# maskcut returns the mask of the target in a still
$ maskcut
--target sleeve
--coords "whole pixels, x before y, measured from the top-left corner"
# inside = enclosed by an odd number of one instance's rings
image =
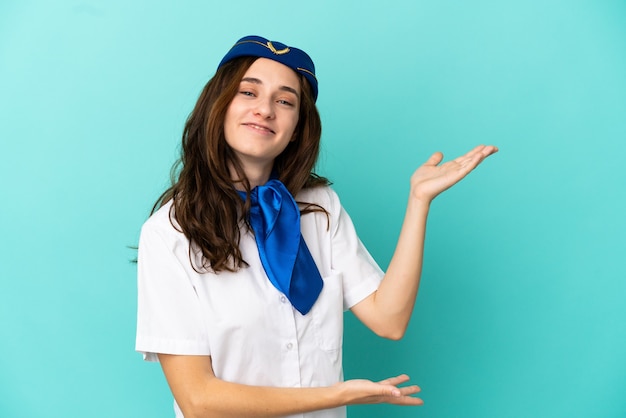
[[[190,264],[187,260],[188,252],[181,243],[182,240],[155,228],[151,225],[145,224],[140,235],[138,255],[138,307],[137,318],[136,351],[143,353],[145,361],[158,361],[156,353],[196,355],[209,355],[210,351],[206,326],[199,300],[189,276],[189,270],[183,263]]]
[[[359,238],[349,215],[341,205],[336,193],[331,190],[331,214],[333,221],[331,225],[331,243],[332,247],[331,260],[332,269],[342,273],[343,280],[344,310],[348,310],[378,289],[384,273],[367,250]]]

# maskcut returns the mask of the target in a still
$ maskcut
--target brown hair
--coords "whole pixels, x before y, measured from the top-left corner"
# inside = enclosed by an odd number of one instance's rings
[[[241,224],[250,229],[247,219],[250,204],[249,199],[243,200],[234,187],[229,168],[233,167],[245,190],[250,193],[250,184],[237,157],[225,140],[224,131],[225,115],[232,100],[238,91],[240,81],[257,57],[241,57],[228,62],[218,69],[215,75],[205,86],[193,110],[187,120],[183,131],[181,156],[172,169],[172,186],[161,195],[153,206],[152,213],[169,201],[173,200],[170,216],[174,215],[180,228],[191,244],[202,253],[201,269],[217,272],[225,270],[235,271],[246,264],[239,248]],[[329,185],[328,179],[312,173],[319,153],[321,133],[321,122],[308,81],[298,74],[302,91],[298,122],[294,134],[294,139],[274,161],[274,171],[294,197],[303,188]],[[301,213],[325,210],[317,205],[307,204]],[[198,271],[192,255],[192,248],[190,244],[189,255],[192,266]]]

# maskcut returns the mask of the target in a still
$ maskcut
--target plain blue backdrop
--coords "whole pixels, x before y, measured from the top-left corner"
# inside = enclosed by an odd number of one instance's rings
[[[423,388],[424,406],[418,409],[383,406],[351,407],[350,417],[611,417],[626,417],[626,174],[626,2],[618,0],[434,1],[417,0],[314,2],[106,1],[3,0],[0,4],[0,309],[0,417],[170,417],[172,399],[158,365],[143,363],[134,348],[136,289],[132,248],[152,204],[168,183],[185,119],[223,54],[242,35],[257,34],[306,49],[315,60],[320,84],[319,108],[325,125],[319,171],[332,179],[364,242],[384,269],[389,262],[402,219],[411,172],[436,150],[452,158],[479,143],[495,143],[502,150],[460,184],[434,201],[430,218],[422,286],[409,332],[401,342],[380,341],[347,313],[344,358],[346,377],[378,379],[404,372]]]

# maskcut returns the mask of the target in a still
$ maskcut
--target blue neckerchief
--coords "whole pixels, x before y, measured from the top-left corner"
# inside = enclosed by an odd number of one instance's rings
[[[251,205],[249,218],[250,224],[254,232],[261,262],[270,282],[287,297],[293,306],[304,315],[309,312],[321,292],[323,285],[323,280],[307,246],[301,234],[300,225],[300,211],[295,200],[283,183],[276,179],[271,179],[264,185],[255,187],[250,193]],[[246,199],[246,192],[238,191],[242,198]]]

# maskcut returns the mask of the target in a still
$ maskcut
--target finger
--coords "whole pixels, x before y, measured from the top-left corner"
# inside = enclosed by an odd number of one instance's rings
[[[402,395],[400,396],[386,397],[385,399],[381,399],[382,402],[398,405],[411,406],[423,405],[423,400],[417,397],[408,395]]]
[[[420,398],[411,396],[404,396],[396,399],[392,399],[389,403],[397,404],[398,405],[423,405],[424,401]]]
[[[497,152],[498,152],[498,148],[494,146],[486,146],[482,148],[480,152],[475,155],[470,163],[472,165],[472,169],[474,168],[481,163],[484,159],[493,154]]]
[[[498,152],[498,148],[494,146],[485,146],[479,151],[477,156],[481,161],[490,155],[494,154],[494,153]]]
[[[486,146],[482,145],[475,148],[471,151],[465,155],[458,158],[454,160],[465,172],[469,172],[475,168],[487,157],[498,151],[497,147],[493,146]]]
[[[381,385],[377,394],[375,395],[378,399],[377,400],[371,399],[376,403],[383,402],[397,405],[414,406],[418,406],[423,404],[423,400],[419,398],[412,396],[420,391],[419,387],[415,385],[408,386],[400,388],[390,385]]]
[[[443,154],[440,152],[435,152],[434,154],[430,156],[426,162],[425,161],[424,165],[428,165],[437,166],[443,159]]]
[[[409,396],[421,392],[421,388],[417,385],[413,385],[398,387],[390,385],[386,385],[384,390],[385,394],[397,397],[402,396]]]
[[[464,163],[462,162],[470,161],[474,159],[478,156],[482,155],[483,150],[485,149],[485,145],[479,145],[474,148],[465,154],[461,156],[460,156],[453,160],[454,161],[460,164]]]
[[[398,398],[402,396],[402,391],[398,388],[396,386],[382,383],[379,383],[379,385],[374,394],[377,396],[389,397]]]
[[[472,154],[473,159],[474,158],[479,157],[482,159],[499,151],[498,148],[492,145],[487,146],[483,145],[480,145],[472,150],[467,154]]]
[[[420,406],[424,404],[423,400],[421,398],[411,397],[404,397],[390,403],[402,406]]]
[[[411,385],[409,386],[400,387],[399,389],[400,391],[402,396],[407,396],[415,394],[421,392],[421,388],[419,386],[415,385]]]
[[[491,146],[486,146],[484,150],[483,149],[483,154],[490,155],[495,153],[499,151],[499,149],[497,146],[489,145]]]
[[[378,382],[379,383],[385,385],[391,385],[396,386],[400,384],[404,383],[410,380],[409,376],[405,374],[404,374],[388,378]]]

